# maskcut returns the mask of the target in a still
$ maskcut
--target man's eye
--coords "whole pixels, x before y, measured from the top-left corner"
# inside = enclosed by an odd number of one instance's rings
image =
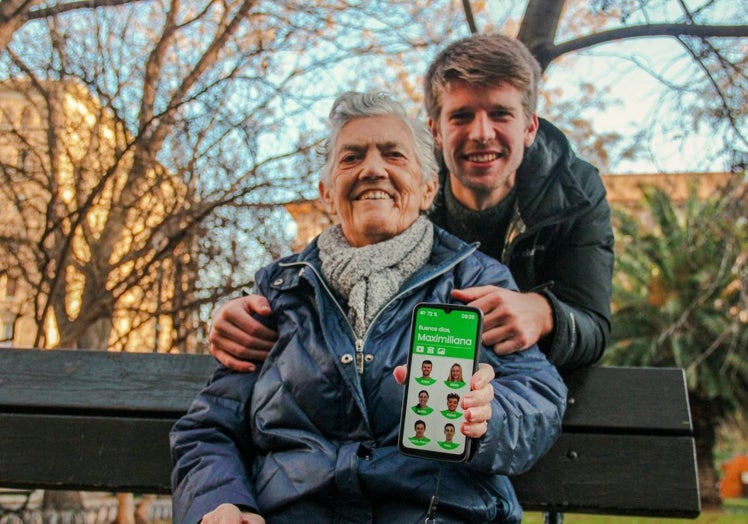
[[[453,121],[460,122],[467,122],[471,120],[472,118],[472,114],[468,113],[454,113],[451,118]]]
[[[351,163],[356,161],[358,157],[358,155],[353,154],[349,154],[344,156],[343,156],[341,160],[342,163]]]

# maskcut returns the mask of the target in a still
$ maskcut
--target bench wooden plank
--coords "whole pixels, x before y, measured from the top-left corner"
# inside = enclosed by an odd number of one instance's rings
[[[117,491],[162,494],[170,493],[170,476],[171,466],[168,433],[175,420],[116,417],[102,417],[26,414],[0,414],[0,486],[16,488],[63,489],[78,489],[86,491]]]
[[[694,462],[693,439],[686,437],[670,437],[572,433],[563,435],[549,453],[529,472],[513,479],[519,497],[527,510],[629,514],[688,518],[698,515],[698,485]],[[132,419],[128,418],[14,414],[0,416],[0,441],[5,445],[0,462],[0,485],[11,487],[33,487],[168,493],[171,467],[168,445],[168,433],[173,421],[164,419]],[[30,443],[23,435],[35,435],[35,454],[26,452]],[[642,457],[642,449],[648,450],[648,456]],[[685,508],[682,500],[692,501]]]
[[[577,370],[566,375],[564,379],[569,389],[568,407],[564,422],[564,429],[578,431],[595,430],[601,426],[627,433],[653,433],[691,435],[692,428],[684,370],[676,368],[591,367]]]
[[[0,349],[0,405],[18,410],[51,409],[111,410],[160,412],[166,415],[183,413],[216,366],[215,361],[210,355],[177,355],[58,350],[53,351]],[[602,426],[628,433],[651,432],[691,434],[692,430],[683,370],[671,368],[641,368],[595,367],[575,371],[564,377],[569,387],[569,406],[564,422],[564,428],[577,431],[594,430]]]
[[[216,365],[215,359],[208,355],[174,355],[166,354],[68,350],[9,349],[4,347],[0,352],[0,406],[23,411],[45,410],[124,411],[140,411],[171,416],[185,412],[193,398],[207,381]]]
[[[519,498],[526,510],[587,513],[660,516],[665,517],[690,518],[698,516],[700,509],[698,478],[695,463],[695,452],[693,439],[689,437],[675,437],[564,433],[551,450],[527,473],[512,479]]]

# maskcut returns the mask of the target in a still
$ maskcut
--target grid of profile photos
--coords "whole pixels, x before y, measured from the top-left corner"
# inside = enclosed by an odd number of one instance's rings
[[[472,373],[472,361],[458,358],[447,358],[434,355],[418,355],[414,353],[408,394],[402,440],[405,447],[458,455],[464,451],[465,439],[460,430],[464,417],[460,402],[462,395],[469,391],[469,378]]]

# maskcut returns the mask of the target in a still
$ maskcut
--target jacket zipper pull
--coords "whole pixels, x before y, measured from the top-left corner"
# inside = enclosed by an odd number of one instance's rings
[[[525,232],[526,226],[519,212],[518,203],[515,201],[513,215],[507,230],[504,241],[504,246],[502,250],[500,262],[508,264],[508,256],[512,248],[513,243],[517,237]]]
[[[355,343],[356,361],[356,367],[359,374],[363,374],[364,368],[363,340],[357,339]]]

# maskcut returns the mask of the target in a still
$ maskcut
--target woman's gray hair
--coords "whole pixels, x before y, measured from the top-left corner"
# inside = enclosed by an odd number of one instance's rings
[[[438,174],[438,164],[434,154],[434,141],[430,129],[422,122],[413,119],[408,116],[403,106],[388,94],[383,92],[362,93],[358,92],[345,92],[337,97],[329,114],[330,134],[317,151],[323,164],[322,181],[329,181],[332,173],[334,160],[332,157],[337,139],[343,127],[352,120],[357,118],[379,116],[394,116],[400,119],[408,128],[413,138],[417,163],[421,169],[424,182],[428,182],[437,178]]]

